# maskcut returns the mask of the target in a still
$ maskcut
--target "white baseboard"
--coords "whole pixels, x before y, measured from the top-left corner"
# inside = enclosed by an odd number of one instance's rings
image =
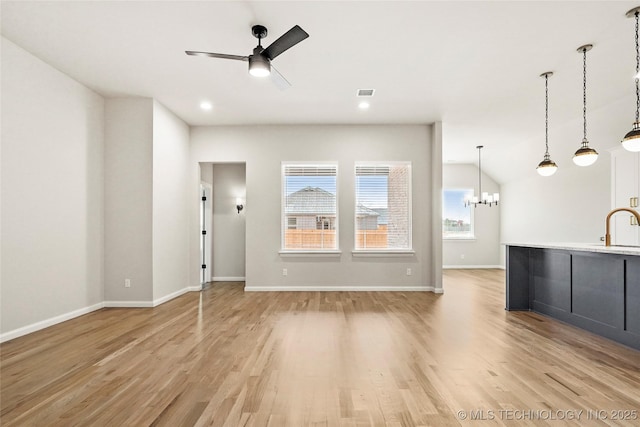
[[[105,303],[101,302],[90,306],[79,309],[60,315],[34,323],[5,333],[0,335],[0,342],[8,341],[37,331],[54,325],[83,315],[103,308]]]
[[[201,290],[201,286],[194,286],[192,287],[186,287],[162,297],[156,299],[152,301],[105,301],[104,304],[105,307],[114,308],[150,308],[158,306],[166,302],[182,295],[188,292],[198,292]]]
[[[317,291],[322,292],[337,292],[344,291],[355,292],[362,291],[379,292],[383,291],[408,292],[423,292],[427,291],[434,292],[435,288],[432,286],[245,286],[245,292],[300,292],[309,291],[313,292]]]
[[[445,269],[505,269],[505,267],[500,265],[443,265],[442,268]]]
[[[66,321],[103,308],[152,308],[188,292],[197,292],[202,289],[199,285],[194,287],[187,287],[160,298],[153,301],[106,301],[50,318],[1,334],[0,335],[0,343],[14,339]]]
[[[149,308],[153,307],[153,301],[105,301],[103,305],[107,308]]]
[[[212,281],[227,281],[234,282],[241,281],[245,281],[245,277],[214,277],[213,276]]]
[[[180,296],[188,292],[197,292],[201,290],[201,286],[197,286],[193,287],[186,287],[180,290],[174,292],[163,297],[153,300],[153,307],[160,305],[170,300]]]

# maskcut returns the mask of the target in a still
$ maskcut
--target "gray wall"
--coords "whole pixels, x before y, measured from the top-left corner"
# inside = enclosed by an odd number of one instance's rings
[[[155,303],[163,299],[181,292],[189,285],[189,202],[188,195],[189,128],[184,122],[155,100],[153,106],[153,257],[153,297]]]
[[[496,206],[480,206],[473,208],[475,240],[443,240],[443,266],[448,267],[460,268],[465,267],[496,267],[501,265],[500,254],[500,205]],[[444,164],[443,169],[443,189],[457,189],[472,188],[477,196],[478,186],[478,169],[477,165],[461,164]],[[491,193],[500,192],[500,187],[491,177],[483,173],[482,180],[482,190]]]
[[[236,198],[246,199],[246,166],[242,164],[213,164],[213,233],[212,238],[213,248],[212,252],[213,260],[213,280],[245,280],[245,222],[246,214],[251,207],[249,200],[244,204],[245,208],[238,215],[236,207]]]
[[[189,142],[189,127],[157,101],[147,98],[108,99],[106,103],[105,198],[106,215],[105,224],[105,277],[105,298],[107,305],[138,306],[150,306],[161,302],[167,297],[183,291],[188,287],[189,275],[187,174]],[[131,288],[124,287],[124,279],[131,279]]]
[[[2,101],[1,218],[1,332],[3,341],[100,307],[103,297],[104,266],[103,261],[104,234],[103,229],[103,130],[104,101],[100,96],[30,54],[2,37],[1,85]]]
[[[152,232],[153,176],[153,100],[146,98],[124,98],[106,100],[105,151],[105,270],[105,300],[109,302],[123,301],[130,302],[148,302],[153,301]],[[131,288],[125,288],[123,282],[127,278],[131,280]]]
[[[431,160],[432,128],[424,125],[390,126],[355,126],[248,126],[196,127],[191,129],[191,192],[194,202],[191,206],[191,254],[197,258],[199,250],[197,189],[200,179],[199,162],[246,162],[247,207],[246,216],[246,286],[255,289],[270,289],[292,287],[400,287],[415,288],[432,286],[432,191]],[[361,258],[352,256],[354,228],[354,162],[367,161],[413,161],[413,246],[416,253],[410,257]],[[339,246],[343,253],[338,257],[284,257],[280,255],[281,161],[338,161],[339,210],[340,218]],[[199,283],[199,270],[195,264],[191,271],[191,286]],[[412,276],[406,276],[406,268],[413,268]],[[282,268],[288,268],[288,276],[282,276]]]

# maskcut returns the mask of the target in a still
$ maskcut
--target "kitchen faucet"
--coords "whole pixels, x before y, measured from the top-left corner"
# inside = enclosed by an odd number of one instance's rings
[[[632,209],[623,207],[624,208],[618,208],[614,209],[607,215],[606,219],[605,246],[611,246],[610,223],[610,219],[614,213],[622,211],[627,211],[634,215],[636,219],[636,225],[640,225],[640,214],[636,211]]]

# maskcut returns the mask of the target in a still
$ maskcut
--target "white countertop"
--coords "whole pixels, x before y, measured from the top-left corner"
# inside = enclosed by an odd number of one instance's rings
[[[607,247],[602,243],[595,243],[591,244],[587,243],[503,243],[504,245],[509,246],[528,247],[537,248],[558,249],[580,251],[594,252],[640,256],[640,247],[622,246],[611,246]]]

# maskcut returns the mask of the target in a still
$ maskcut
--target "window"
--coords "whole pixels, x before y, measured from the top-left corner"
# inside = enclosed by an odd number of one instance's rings
[[[297,227],[297,219],[294,217],[290,217],[288,218],[287,219],[288,223],[287,224],[287,229],[296,229]]]
[[[473,210],[469,207],[464,207],[464,200],[473,196],[473,189],[445,189],[443,192],[443,239],[474,239],[473,214]]]
[[[282,208],[282,250],[320,250],[336,250],[338,225],[337,218],[337,164],[287,164],[283,163],[282,168],[283,177]]]
[[[316,228],[319,229],[329,230],[335,228],[333,223],[335,222],[335,218],[330,217],[318,216],[316,219]]]
[[[411,250],[412,246],[411,195],[411,166],[409,162],[401,163],[375,164],[357,164],[355,169],[356,187],[355,250]]]

